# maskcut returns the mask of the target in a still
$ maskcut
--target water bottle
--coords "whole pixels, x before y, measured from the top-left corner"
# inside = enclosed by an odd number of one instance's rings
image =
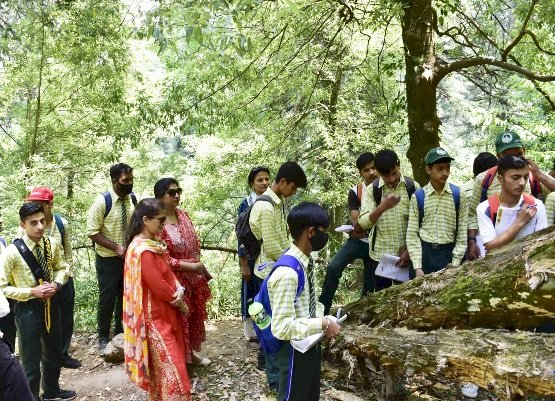
[[[261,330],[263,330],[269,327],[271,323],[271,317],[265,310],[262,304],[258,302],[253,302],[248,309],[249,314],[252,318],[257,327]]]

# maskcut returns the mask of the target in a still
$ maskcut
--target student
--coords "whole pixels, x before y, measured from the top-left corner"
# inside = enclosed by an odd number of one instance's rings
[[[376,155],[374,164],[381,177],[366,187],[362,201],[361,212],[357,224],[364,229],[372,229],[369,239],[370,245],[371,270],[375,270],[381,258],[386,254],[400,256],[396,264],[400,267],[409,268],[410,264],[409,254],[406,245],[406,233],[408,221],[410,198],[419,185],[412,178],[401,175],[400,160],[394,151],[387,149],[379,151]],[[392,285],[392,281],[381,277],[375,276],[375,290],[380,290]]]
[[[45,217],[42,205],[31,203],[26,203],[19,209],[20,225],[25,231],[23,237],[7,247],[0,271],[0,288],[6,297],[17,301],[15,308],[15,318],[18,334],[20,358],[32,392],[38,400],[42,375],[43,401],[62,400],[70,400],[76,398],[76,392],[71,390],[61,390],[59,384],[62,355],[59,302],[57,293],[66,280],[67,264],[63,258],[63,249],[55,238],[44,236],[45,224]]]
[[[256,260],[253,279],[257,281],[259,287],[271,268],[262,268],[277,260],[287,248],[289,244],[286,226],[285,199],[296,193],[298,187],[305,188],[307,184],[306,176],[302,168],[295,162],[290,161],[281,165],[273,183],[263,194],[271,198],[272,202],[260,201],[255,202],[251,210],[249,224],[253,233],[257,239],[262,240],[261,251]],[[265,364],[268,383],[270,389],[277,391],[279,384],[277,361],[275,355],[265,354]]]
[[[36,401],[32,393],[23,370],[18,359],[13,353],[13,344],[9,343],[4,340],[2,331],[0,331],[0,379],[0,400]],[[10,306],[2,291],[0,291],[0,318],[4,317],[10,313]]]
[[[452,158],[443,148],[437,147],[430,150],[425,157],[426,169],[430,179],[428,184],[415,192],[411,199],[409,217],[406,240],[410,258],[417,277],[441,270],[447,265],[459,266],[466,250],[467,209],[465,196],[461,192],[460,188],[448,182]],[[421,209],[418,205],[420,199]]]
[[[284,341],[277,355],[279,370],[279,383],[278,401],[315,401],[320,399],[320,375],[321,365],[320,346],[316,345],[303,354],[294,350],[288,341],[294,339],[302,339],[314,334],[323,333],[329,338],[335,337],[341,330],[334,317],[329,316],[323,317],[323,305],[316,302],[316,293],[314,285],[314,267],[310,257],[311,252],[321,250],[328,242],[328,234],[324,231],[329,225],[329,218],[325,209],[313,203],[303,202],[290,211],[287,221],[294,242],[284,254],[293,256],[301,263],[305,280],[305,285],[297,300],[295,300],[299,275],[290,267],[277,267],[268,280],[268,292],[272,309],[272,332],[275,337]]]
[[[73,278],[73,262],[71,237],[67,220],[58,214],[53,214],[54,194],[50,188],[46,187],[36,187],[29,194],[27,201],[37,203],[43,206],[45,217],[45,234],[54,238],[62,245],[63,255],[69,269],[66,273],[67,281],[59,290],[58,295],[60,305],[61,321],[62,343],[62,367],[73,369],[81,368],[81,362],[69,355],[69,349],[73,332],[74,324],[75,289]]]
[[[132,193],[133,183],[133,169],[125,163],[119,163],[111,166],[110,175],[112,186],[111,190],[98,196],[89,210],[87,220],[87,235],[95,243],[96,261],[96,269],[99,293],[97,315],[98,348],[99,354],[103,353],[109,340],[111,322],[113,316],[114,324],[114,336],[123,332],[122,321],[123,270],[125,253],[124,233],[137,200]]]
[[[499,181],[495,179],[496,173],[495,169],[491,169],[478,175],[475,179],[472,193],[472,197],[468,205],[467,255],[468,260],[474,260],[480,257],[480,252],[479,248],[476,244],[476,238],[478,227],[477,214],[476,207],[489,196],[501,192]],[[519,135],[511,131],[505,131],[496,137],[495,145],[498,158],[509,155],[513,155],[521,157],[525,157],[525,148]],[[535,196],[546,195],[550,192],[548,188],[555,189],[551,187],[555,180],[539,170],[535,164],[529,160],[531,174],[529,175],[524,192]],[[549,182],[553,179],[553,183]]]
[[[16,336],[16,332],[15,319],[13,311],[15,303],[16,302],[10,299],[7,301],[9,305],[8,313],[0,318],[0,331],[3,332],[3,340],[8,343],[15,347]],[[7,241],[2,237],[0,237],[0,260],[5,253],[7,245]],[[0,215],[0,231],[2,231],[3,225],[3,221]]]
[[[327,314],[331,307],[334,296],[344,269],[356,259],[361,259],[364,265],[363,278],[362,296],[374,290],[374,273],[371,267],[369,255],[369,250],[368,233],[356,224],[360,213],[362,195],[364,188],[372,183],[378,176],[377,172],[374,165],[374,154],[367,152],[360,155],[356,161],[356,165],[362,178],[362,182],[351,188],[348,193],[348,205],[353,226],[357,226],[359,228],[348,233],[349,237],[333,258],[327,268],[321,295],[319,300],[324,306],[324,313]]]
[[[487,252],[499,248],[525,235],[521,228],[531,225],[532,232],[540,230],[547,227],[546,213],[545,208],[541,200],[534,198],[530,195],[524,193],[529,174],[529,167],[527,161],[520,157],[513,155],[506,155],[499,159],[497,178],[501,188],[500,192],[489,196],[487,200],[479,204],[476,211],[480,234]],[[504,229],[498,225],[498,206],[518,212],[514,221],[508,228]]]
[[[479,174],[497,165],[498,161],[496,156],[489,152],[480,152],[475,158],[473,162],[473,177],[462,185],[461,188],[465,195],[468,204],[472,197],[472,193],[475,179]]]

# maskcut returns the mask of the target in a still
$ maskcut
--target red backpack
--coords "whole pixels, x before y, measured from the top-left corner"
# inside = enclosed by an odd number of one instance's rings
[[[486,210],[485,209],[485,214],[489,217],[495,227],[496,223],[497,214],[500,204],[499,197],[498,193],[487,197],[488,202],[488,206]],[[523,202],[526,204],[531,206],[536,204],[536,199],[532,196],[528,194],[523,194]]]

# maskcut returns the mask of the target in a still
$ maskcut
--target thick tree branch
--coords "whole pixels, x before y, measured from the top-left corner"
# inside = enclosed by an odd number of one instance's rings
[[[507,61],[507,57],[511,50],[519,43],[522,38],[526,33],[528,23],[531,17],[538,0],[532,0],[531,4],[526,17],[523,23],[519,34],[507,47],[501,54],[501,61]]]

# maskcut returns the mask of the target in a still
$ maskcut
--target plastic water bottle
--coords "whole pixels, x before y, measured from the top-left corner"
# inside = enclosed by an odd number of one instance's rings
[[[271,323],[271,317],[265,310],[262,304],[258,302],[254,302],[249,306],[248,311],[249,315],[251,316],[254,322],[261,331],[269,327]]]

